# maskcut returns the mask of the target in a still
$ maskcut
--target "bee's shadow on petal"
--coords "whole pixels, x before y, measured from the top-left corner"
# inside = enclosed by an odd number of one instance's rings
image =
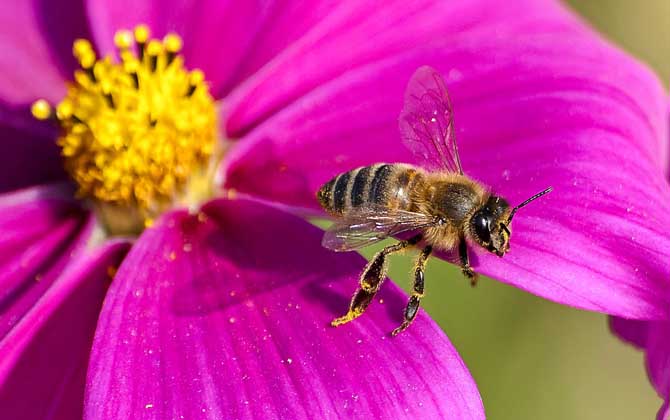
[[[308,253],[303,244],[300,249],[253,253],[247,252],[249,248],[226,237],[222,231],[214,231],[206,236],[204,244],[193,249],[189,259],[190,263],[176,281],[176,285],[171,301],[172,311],[179,316],[203,316],[216,311],[223,311],[236,306],[252,307],[260,299],[267,301],[266,297],[272,295],[287,296],[276,292],[281,289],[290,288],[295,297],[292,301],[309,299],[311,303],[318,302],[329,312],[336,313],[347,305],[350,296],[341,290],[345,287],[337,285],[344,278],[351,277],[351,284],[346,285],[353,291],[356,285],[355,275],[350,268],[338,263],[337,257],[328,255],[327,251],[319,249]],[[316,254],[319,260],[327,259],[322,263],[316,264],[308,259]],[[276,305],[283,306],[288,303],[277,300]],[[338,283],[333,283],[333,279],[337,279]]]

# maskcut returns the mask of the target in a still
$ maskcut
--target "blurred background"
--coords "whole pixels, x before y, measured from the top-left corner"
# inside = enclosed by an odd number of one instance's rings
[[[611,336],[605,315],[580,311],[552,303],[490,279],[482,278],[474,290],[456,268],[442,261],[432,259],[427,268],[427,296],[422,302],[424,309],[440,324],[460,353],[478,384],[489,419],[653,419],[662,402],[649,383],[644,368],[642,354]],[[569,0],[568,4],[608,38],[653,68],[667,87],[670,76],[670,0]],[[411,262],[410,256],[399,256],[392,259],[390,277],[408,291]],[[384,245],[364,251],[367,258]]]

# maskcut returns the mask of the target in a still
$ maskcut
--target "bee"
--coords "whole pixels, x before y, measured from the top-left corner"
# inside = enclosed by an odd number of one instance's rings
[[[416,317],[424,291],[424,270],[428,259],[434,250],[447,251],[457,249],[462,273],[475,286],[478,276],[470,266],[467,243],[474,243],[502,258],[509,251],[512,219],[519,209],[551,191],[550,187],[512,208],[505,199],[492,193],[488,188],[464,174],[461,165],[455,138],[452,106],[443,78],[431,67],[423,66],[413,74],[406,89],[403,108],[399,118],[399,127],[403,142],[422,163],[422,167],[405,164],[387,164],[381,163],[359,168],[340,174],[322,186],[317,194],[320,206],[337,219],[325,233],[322,242],[324,247],[336,251],[351,251],[406,232],[416,233],[381,250],[368,263],[360,276],[359,285],[345,315],[332,321],[332,326],[338,326],[349,322],[361,315],[372,301],[386,275],[388,256],[411,247],[419,247],[420,251],[415,263],[412,292],[405,309],[403,323],[392,332],[393,337],[406,329]]]

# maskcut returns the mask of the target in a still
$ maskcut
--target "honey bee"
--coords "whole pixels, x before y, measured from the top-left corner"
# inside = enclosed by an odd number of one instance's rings
[[[392,332],[393,337],[405,330],[416,317],[424,290],[424,270],[427,261],[434,249],[446,251],[458,248],[459,260],[463,275],[475,286],[478,276],[470,266],[467,245],[470,241],[501,257],[509,250],[512,218],[519,209],[551,191],[550,187],[512,208],[504,198],[494,194],[486,187],[464,174],[461,165],[454,133],[453,111],[444,81],[437,71],[424,65],[414,73],[409,82],[404,96],[404,106],[399,118],[399,127],[403,142],[422,163],[423,168],[405,164],[377,164],[359,168],[340,174],[321,187],[317,194],[321,206],[337,219],[323,237],[323,246],[335,251],[349,251],[358,249],[404,232],[418,232],[412,236],[384,248],[371,259],[360,276],[360,284],[351,301],[347,314],[332,321],[333,326],[342,325],[360,316],[370,304],[386,275],[388,255],[420,245],[420,251],[415,263],[412,293],[405,310],[403,323]]]

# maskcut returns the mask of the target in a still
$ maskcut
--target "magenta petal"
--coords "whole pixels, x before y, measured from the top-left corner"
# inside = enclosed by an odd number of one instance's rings
[[[656,420],[670,420],[670,409],[669,404],[670,406],[670,400],[666,400],[662,406],[657,414]]]
[[[647,321],[633,320],[615,317],[609,317],[609,325],[612,332],[624,341],[640,349],[646,348],[649,332],[649,326],[650,322]]]
[[[401,0],[383,1],[352,1],[339,1],[327,15],[233,92],[226,102],[228,108],[226,130],[231,137],[238,137],[273,114],[312,90],[355,69],[409,50],[422,48],[436,41],[448,39],[451,43],[463,32],[484,28],[490,28],[489,37],[498,36],[501,29],[506,29],[514,23],[525,25],[527,21],[519,18],[520,14],[534,14],[542,19],[553,14],[556,8],[551,2],[530,0],[501,3],[488,0],[462,1],[457,4],[446,5],[440,1],[422,0],[409,2]],[[536,29],[530,24],[526,33]],[[355,97],[359,92],[350,92]]]
[[[229,1],[211,0],[195,2],[182,0],[136,2],[131,0],[120,1],[98,0],[87,0],[87,6],[90,20],[95,23],[93,27],[96,43],[101,51],[110,52],[114,51],[113,36],[118,29],[131,28],[141,23],[149,24],[154,36],[161,37],[171,30],[183,37],[185,62],[188,67],[202,69],[211,85],[213,94],[218,97],[229,90],[236,69],[254,47],[255,37],[264,29],[263,25],[265,20],[269,19],[270,6],[257,1]]]
[[[57,133],[56,128],[47,123],[39,122],[32,117],[27,109],[13,109],[7,106],[0,105],[0,145],[4,152],[0,157],[0,193],[44,183],[49,183],[64,180],[66,176],[60,154],[60,150],[55,141]]]
[[[92,224],[90,215],[71,197],[72,191],[62,186],[46,186],[32,188],[9,194],[0,195],[0,282],[0,339],[6,336],[9,332],[51,286],[68,264],[86,244],[91,234]]]
[[[610,317],[610,328],[620,338],[645,352],[645,362],[650,381],[664,402],[657,415],[657,420],[668,420],[668,404],[670,400],[670,322],[662,321],[639,321]]]
[[[81,418],[87,364],[96,323],[105,292],[109,284],[109,268],[118,266],[128,247],[126,243],[110,243],[86,256],[81,257],[69,267],[4,340],[0,341],[0,410],[5,418],[46,419],[70,419]]]
[[[45,98],[53,103],[59,101],[65,92],[64,78],[70,78],[74,65],[71,50],[73,39],[80,37],[87,37],[88,32],[80,2],[76,0],[53,2],[45,0],[19,1],[4,2],[0,12],[0,25],[3,29],[0,33],[0,74],[0,101],[12,104],[27,104],[38,98]]]
[[[445,76],[454,106],[455,124],[464,170],[515,204],[550,185],[555,191],[524,209],[515,217],[510,253],[501,259],[479,251],[474,266],[482,273],[557,302],[630,318],[663,319],[670,317],[670,244],[665,227],[670,209],[670,189],[661,171],[667,156],[668,123],[663,89],[657,79],[647,70],[582,29],[567,30],[569,21],[559,14],[542,17],[525,12],[523,22],[462,33],[440,46],[412,52],[353,70],[309,93],[249,133],[229,155],[225,167],[226,185],[241,192],[299,207],[317,208],[314,194],[321,184],[340,172],[375,162],[413,161],[413,156],[400,143],[397,122],[408,77],[422,64],[433,65]]]
[[[670,401],[670,322],[656,321],[649,321],[641,325],[637,325],[638,334],[646,334],[647,338],[644,346],[646,367],[650,380],[660,397],[663,398],[664,402],[657,415],[657,419],[662,420],[668,420],[670,414],[668,411],[668,404]],[[633,329],[633,325],[628,325],[626,330],[630,333]]]
[[[483,410],[477,388],[458,354],[435,323],[422,312],[408,331],[395,339],[387,335],[399,322],[407,297],[389,281],[366,314],[349,325],[334,329],[327,323],[345,310],[365,261],[356,254],[335,254],[320,247],[321,231],[299,219],[259,204],[243,200],[210,202],[199,216],[171,214],[143,234],[122,264],[105,300],[96,335],[89,369],[85,411],[85,418],[293,418],[484,418]]]
[[[670,400],[670,322],[650,322],[648,328],[647,357],[647,369],[652,383],[661,397],[666,400]]]

